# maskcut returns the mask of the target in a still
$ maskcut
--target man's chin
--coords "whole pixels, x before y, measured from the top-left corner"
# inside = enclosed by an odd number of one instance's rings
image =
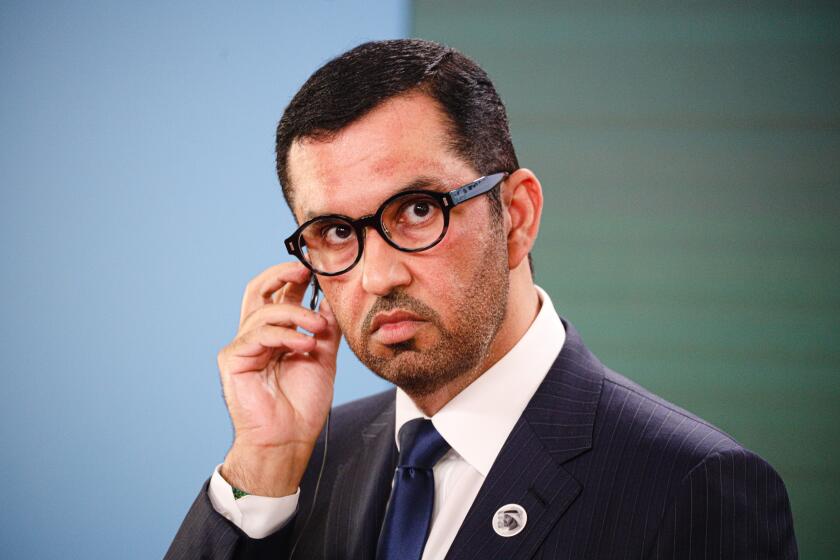
[[[402,389],[413,396],[420,396],[433,393],[472,369],[477,361],[474,352],[469,352],[469,343],[460,343],[453,337],[427,325],[414,336],[389,344],[384,344],[374,336],[367,337],[363,344],[358,347],[350,346],[361,362],[377,375]]]
[[[365,365],[379,376],[400,386],[400,380],[404,378],[413,379],[420,379],[434,377],[438,372],[434,371],[434,357],[437,353],[432,349],[419,349],[416,339],[410,339],[399,343],[388,345],[375,345],[362,355],[358,356]]]
[[[367,348],[364,356],[358,356],[369,368],[378,373],[379,370],[400,369],[406,368],[416,369],[418,364],[429,361],[423,349],[419,347],[416,339],[412,338],[407,340],[392,344],[373,344]]]
[[[367,347],[365,355],[356,354],[362,362],[379,377],[395,385],[414,398],[430,395],[453,383],[469,373],[477,362],[470,353],[454,352],[452,348],[437,346],[423,349],[417,339],[411,339],[403,342],[385,347]]]

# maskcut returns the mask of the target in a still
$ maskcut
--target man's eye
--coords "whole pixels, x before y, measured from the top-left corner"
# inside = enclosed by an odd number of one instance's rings
[[[432,201],[423,199],[410,201],[403,205],[399,215],[399,222],[405,225],[420,225],[425,223],[434,216],[437,207]]]
[[[431,209],[429,203],[424,201],[425,202],[419,202],[414,204],[412,208],[413,215],[417,217],[423,217],[427,216]]]
[[[340,244],[344,242],[352,236],[353,231],[351,227],[345,224],[334,225],[326,226],[322,231],[322,237],[329,243],[336,244]]]

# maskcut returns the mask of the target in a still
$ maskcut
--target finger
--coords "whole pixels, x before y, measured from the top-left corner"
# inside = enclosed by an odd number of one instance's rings
[[[320,313],[305,308],[297,304],[287,303],[271,303],[260,307],[244,319],[240,327],[240,332],[244,333],[255,329],[264,324],[296,328],[300,327],[312,333],[319,332],[327,326],[327,321]]]
[[[310,283],[311,274],[306,283],[287,283],[282,289],[275,293],[274,300],[278,303],[291,303],[300,304]]]
[[[297,352],[308,352],[312,350],[316,343],[313,336],[302,333],[290,328],[271,325],[263,325],[242,335],[233,342],[225,354],[226,359],[255,357],[264,354],[268,355],[265,349],[276,349]]]
[[[263,271],[251,280],[246,287],[242,302],[240,317],[240,323],[258,308],[266,304],[273,302],[272,298],[273,294],[288,284],[302,284],[305,288],[311,274],[308,269],[298,262],[288,262],[272,266]]]
[[[331,371],[334,377],[336,366],[336,358],[341,337],[342,334],[335,316],[327,299],[325,297],[320,306],[320,315],[326,322],[326,327],[314,335],[315,347],[309,354],[318,361],[327,371]]]

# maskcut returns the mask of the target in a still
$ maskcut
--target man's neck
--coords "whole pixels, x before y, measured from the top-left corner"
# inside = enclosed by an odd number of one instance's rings
[[[505,319],[492,342],[485,358],[474,368],[430,393],[417,395],[406,392],[419,409],[430,418],[509,352],[524,335],[538,314],[540,307],[539,297],[529,275],[528,281],[518,288],[512,283]]]

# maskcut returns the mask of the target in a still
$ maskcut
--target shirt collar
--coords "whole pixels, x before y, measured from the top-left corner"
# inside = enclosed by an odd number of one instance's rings
[[[436,429],[458,454],[485,477],[489,471],[510,433],[562,348],[565,340],[565,329],[547,293],[537,286],[541,307],[532,324],[511,350],[435,414],[431,419]],[[403,424],[415,418],[426,417],[405,392],[397,387],[395,437],[399,447],[398,434]]]

